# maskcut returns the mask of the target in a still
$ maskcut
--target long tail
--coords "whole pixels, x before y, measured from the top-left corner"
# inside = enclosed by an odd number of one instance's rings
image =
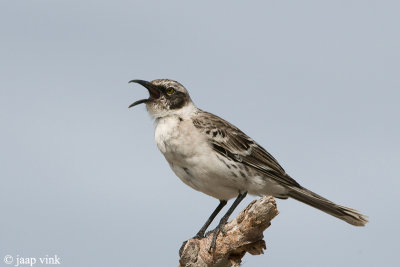
[[[295,199],[318,209],[342,220],[350,224],[357,226],[364,226],[368,221],[368,217],[362,214],[356,210],[346,207],[338,205],[309,190],[305,188],[301,187],[290,187],[289,196]]]

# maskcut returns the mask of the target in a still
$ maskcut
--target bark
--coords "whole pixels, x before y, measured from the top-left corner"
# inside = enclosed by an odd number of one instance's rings
[[[189,239],[181,251],[179,263],[179,267],[205,267],[214,266],[219,267],[236,266],[240,265],[242,257],[248,252],[252,255],[261,255],[266,248],[266,245],[263,239],[263,231],[271,225],[270,221],[279,213],[277,209],[275,199],[271,197],[266,196],[252,202],[233,220],[225,225],[224,232],[219,234],[216,242],[216,246],[214,250],[210,251],[209,250],[213,234],[212,232],[201,239]]]

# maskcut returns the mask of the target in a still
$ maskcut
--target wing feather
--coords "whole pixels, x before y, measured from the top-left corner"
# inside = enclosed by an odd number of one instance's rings
[[[261,146],[235,126],[215,115],[211,113],[200,111],[194,119],[193,122],[194,126],[200,131],[207,135],[210,143],[214,151],[237,162],[240,162],[262,173],[266,176],[284,185],[290,186],[301,187],[298,183],[287,174],[274,157]]]

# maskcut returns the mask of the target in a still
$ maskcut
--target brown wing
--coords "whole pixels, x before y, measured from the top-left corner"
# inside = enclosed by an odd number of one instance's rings
[[[201,110],[194,119],[193,122],[194,126],[209,137],[209,141],[214,151],[237,162],[240,162],[246,165],[257,170],[266,176],[284,185],[290,186],[301,187],[298,183],[287,174],[274,157],[252,139],[235,126],[215,115]]]

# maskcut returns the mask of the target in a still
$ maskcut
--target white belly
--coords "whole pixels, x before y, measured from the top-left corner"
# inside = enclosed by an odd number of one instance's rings
[[[155,141],[158,147],[165,157],[174,173],[187,185],[197,190],[221,200],[227,200],[236,197],[239,192],[246,191],[246,178],[236,175],[232,175],[232,170],[228,169],[225,164],[212,149],[204,137],[193,125],[190,120],[186,120],[180,121],[179,117],[171,116],[156,120]]]
[[[158,147],[165,157],[174,173],[186,184],[194,189],[221,200],[228,200],[235,197],[241,192],[247,192],[254,195],[269,195],[283,197],[287,194],[287,189],[276,182],[266,177],[260,173],[219,155],[212,149],[205,136],[195,128],[190,120],[181,120],[176,116],[169,116],[156,121],[155,137],[155,141]]]

